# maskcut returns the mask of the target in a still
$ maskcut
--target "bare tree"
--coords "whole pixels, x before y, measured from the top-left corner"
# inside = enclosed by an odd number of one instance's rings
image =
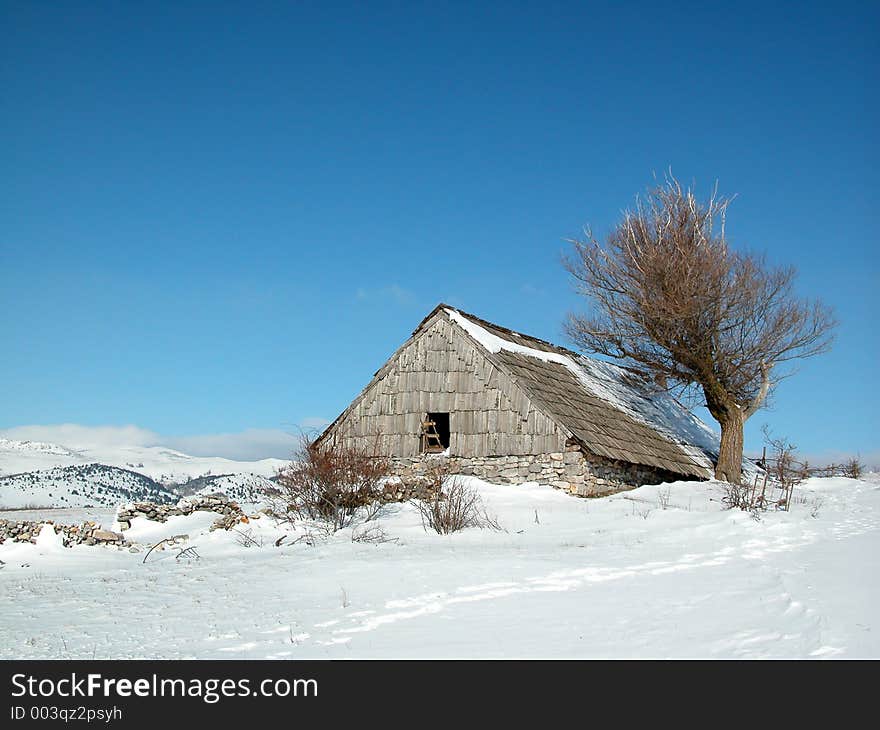
[[[699,202],[690,188],[685,189],[670,175],[663,184],[655,186],[631,211],[627,211],[602,244],[587,230],[585,240],[572,240],[574,251],[563,262],[592,306],[591,315],[568,314],[566,333],[578,347],[650,371],[657,381],[701,394],[709,411],[721,426],[721,446],[715,473],[717,480],[740,482],[744,422],[762,406],[773,387],[786,375],[781,364],[823,352],[830,347],[835,322],[830,310],[820,302],[801,299],[794,293],[794,267],[771,268],[761,256],[732,249],[725,235],[725,218],[731,199],[718,196],[716,190],[706,202]]]

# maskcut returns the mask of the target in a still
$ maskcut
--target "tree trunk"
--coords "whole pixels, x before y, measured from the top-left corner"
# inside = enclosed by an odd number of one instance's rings
[[[721,439],[719,456],[714,476],[718,480],[736,484],[740,484],[743,450],[744,436],[743,436],[745,417],[741,410],[734,407],[719,420],[721,427]]]

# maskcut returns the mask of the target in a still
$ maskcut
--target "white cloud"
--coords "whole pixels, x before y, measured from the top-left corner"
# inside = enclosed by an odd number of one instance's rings
[[[39,441],[62,445],[73,449],[86,448],[126,446],[150,446],[167,445],[161,443],[161,437],[157,433],[134,425],[112,426],[88,426],[67,423],[69,424],[39,425],[29,425],[0,430],[0,436],[11,439],[25,441]]]
[[[290,459],[298,443],[298,436],[278,429],[249,429],[241,432],[164,437],[162,445],[195,456],[220,456],[237,460],[253,460],[271,457]]]
[[[811,464],[817,466],[829,464],[841,464],[855,457],[859,458],[860,462],[867,468],[880,468],[880,450],[875,449],[860,453],[851,451],[831,450],[817,453],[797,454],[795,458],[801,461],[805,459]]]

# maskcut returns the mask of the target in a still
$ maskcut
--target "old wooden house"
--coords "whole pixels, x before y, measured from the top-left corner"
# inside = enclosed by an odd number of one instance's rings
[[[319,441],[377,450],[392,459],[400,476],[418,473],[438,457],[448,459],[454,471],[504,483],[538,481],[587,497],[644,484],[682,479],[709,478],[718,436],[644,375],[496,325],[442,303],[427,316],[348,407],[319,437]]]

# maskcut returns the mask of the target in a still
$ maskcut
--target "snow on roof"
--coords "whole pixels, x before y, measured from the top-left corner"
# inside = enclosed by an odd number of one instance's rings
[[[510,341],[492,333],[467,317],[457,310],[447,308],[445,310],[452,320],[456,322],[461,326],[476,340],[490,352],[495,353],[505,350],[534,357],[547,362],[555,362],[570,368],[574,373],[577,369],[570,357],[558,352],[540,350]],[[510,331],[509,335],[523,338],[521,334]]]

